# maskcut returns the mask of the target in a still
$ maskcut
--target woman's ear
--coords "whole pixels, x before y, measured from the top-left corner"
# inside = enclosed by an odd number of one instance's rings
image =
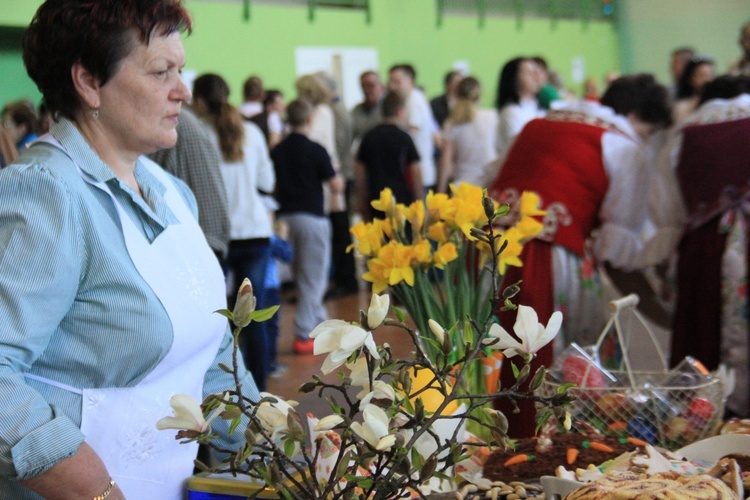
[[[88,71],[80,62],[75,62],[71,69],[71,78],[74,86],[83,104],[92,109],[98,109],[101,103],[100,94],[100,87],[99,80]]]

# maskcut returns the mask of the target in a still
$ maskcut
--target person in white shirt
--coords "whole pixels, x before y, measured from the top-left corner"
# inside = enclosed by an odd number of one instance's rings
[[[496,177],[497,171],[487,171],[486,168],[495,157],[495,138],[497,123],[497,114],[492,109],[479,109],[478,105],[481,95],[481,86],[476,78],[469,76],[461,80],[457,89],[457,100],[445,124],[443,149],[440,162],[438,192],[446,192],[449,182],[459,183],[465,182],[484,187]]]
[[[544,111],[540,108],[537,98],[540,88],[540,83],[537,75],[538,71],[537,66],[533,59],[524,57],[518,57],[507,62],[502,69],[498,84],[496,105],[499,115],[496,144],[496,150],[500,163],[504,159],[516,137],[527,123],[533,119],[544,115]]]
[[[244,102],[239,108],[239,112],[244,118],[249,119],[263,111],[263,106],[264,88],[262,79],[258,76],[252,75],[243,83],[243,96]]]
[[[272,193],[275,187],[275,172],[270,159],[265,138],[257,125],[242,119],[238,110],[228,102],[229,88],[223,77],[213,74],[204,74],[194,81],[193,95],[195,110],[206,122],[210,138],[221,153],[220,167],[226,193],[230,225],[230,240],[226,266],[232,273],[235,281],[240,281],[246,277],[250,278],[256,297],[263,301],[265,277],[270,255],[270,239],[273,234],[271,219],[259,192]],[[269,368],[268,345],[264,323],[252,322],[241,336],[241,346],[246,364],[259,387],[264,387]]]
[[[406,100],[408,115],[408,127],[420,157],[420,163],[422,171],[422,179],[425,192],[436,187],[437,179],[437,173],[434,158],[435,148],[434,133],[438,130],[428,100],[422,91],[415,87],[416,72],[412,66],[407,64],[399,64],[392,67],[389,72],[389,89],[399,94]]]

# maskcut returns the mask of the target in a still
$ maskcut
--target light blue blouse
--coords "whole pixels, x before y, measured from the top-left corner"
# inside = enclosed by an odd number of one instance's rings
[[[36,143],[0,173],[0,369],[0,497],[27,497],[30,493],[12,479],[25,479],[45,472],[59,460],[73,454],[84,439],[80,429],[82,400],[78,394],[24,377],[25,372],[76,388],[132,387],[142,380],[169,351],[172,340],[172,326],[164,308],[134,267],[127,251],[116,210],[109,196],[83,180],[75,165],[97,180],[105,182],[126,212],[150,241],[177,220],[163,198],[165,187],[146,170],[140,158],[134,171],[143,199],[117,177],[95,154],[72,123],[64,120],[54,125],[51,132],[71,156],[47,143]],[[215,393],[234,386],[231,376],[214,365],[205,376],[204,394]],[[228,328],[216,359],[231,367],[232,339]],[[173,178],[183,198],[197,215],[195,200],[185,184]],[[250,375],[242,369],[246,396],[258,399],[258,391]],[[213,431],[226,434],[226,422],[216,420]],[[223,443],[228,446],[242,441],[242,424],[236,437]]]

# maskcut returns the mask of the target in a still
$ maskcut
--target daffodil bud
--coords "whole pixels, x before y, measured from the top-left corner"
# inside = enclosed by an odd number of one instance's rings
[[[233,321],[235,325],[240,328],[243,328],[251,322],[250,315],[255,311],[257,300],[255,296],[254,296],[252,284],[249,278],[245,278],[239,288],[235,305],[233,312]]]

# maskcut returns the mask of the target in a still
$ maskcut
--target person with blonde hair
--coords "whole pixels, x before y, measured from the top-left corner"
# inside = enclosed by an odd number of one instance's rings
[[[465,182],[484,187],[495,177],[497,171],[487,172],[495,153],[495,138],[497,123],[497,114],[492,110],[480,109],[478,105],[481,95],[481,85],[476,78],[469,76],[460,81],[457,91],[457,100],[446,123],[444,133],[445,139],[439,169],[438,191],[445,192],[449,182]]]
[[[209,125],[208,134],[221,153],[220,168],[226,194],[230,225],[230,238],[226,264],[237,285],[246,277],[250,279],[259,302],[264,303],[264,288],[266,270],[271,256],[270,239],[273,234],[272,224],[260,192],[273,193],[275,185],[275,175],[265,140],[258,126],[243,119],[239,111],[228,102],[229,88],[222,76],[214,74],[204,74],[195,80],[193,89],[195,110]],[[264,323],[250,322],[240,340],[245,361],[260,390],[264,390],[266,377],[269,371],[268,341]]]

